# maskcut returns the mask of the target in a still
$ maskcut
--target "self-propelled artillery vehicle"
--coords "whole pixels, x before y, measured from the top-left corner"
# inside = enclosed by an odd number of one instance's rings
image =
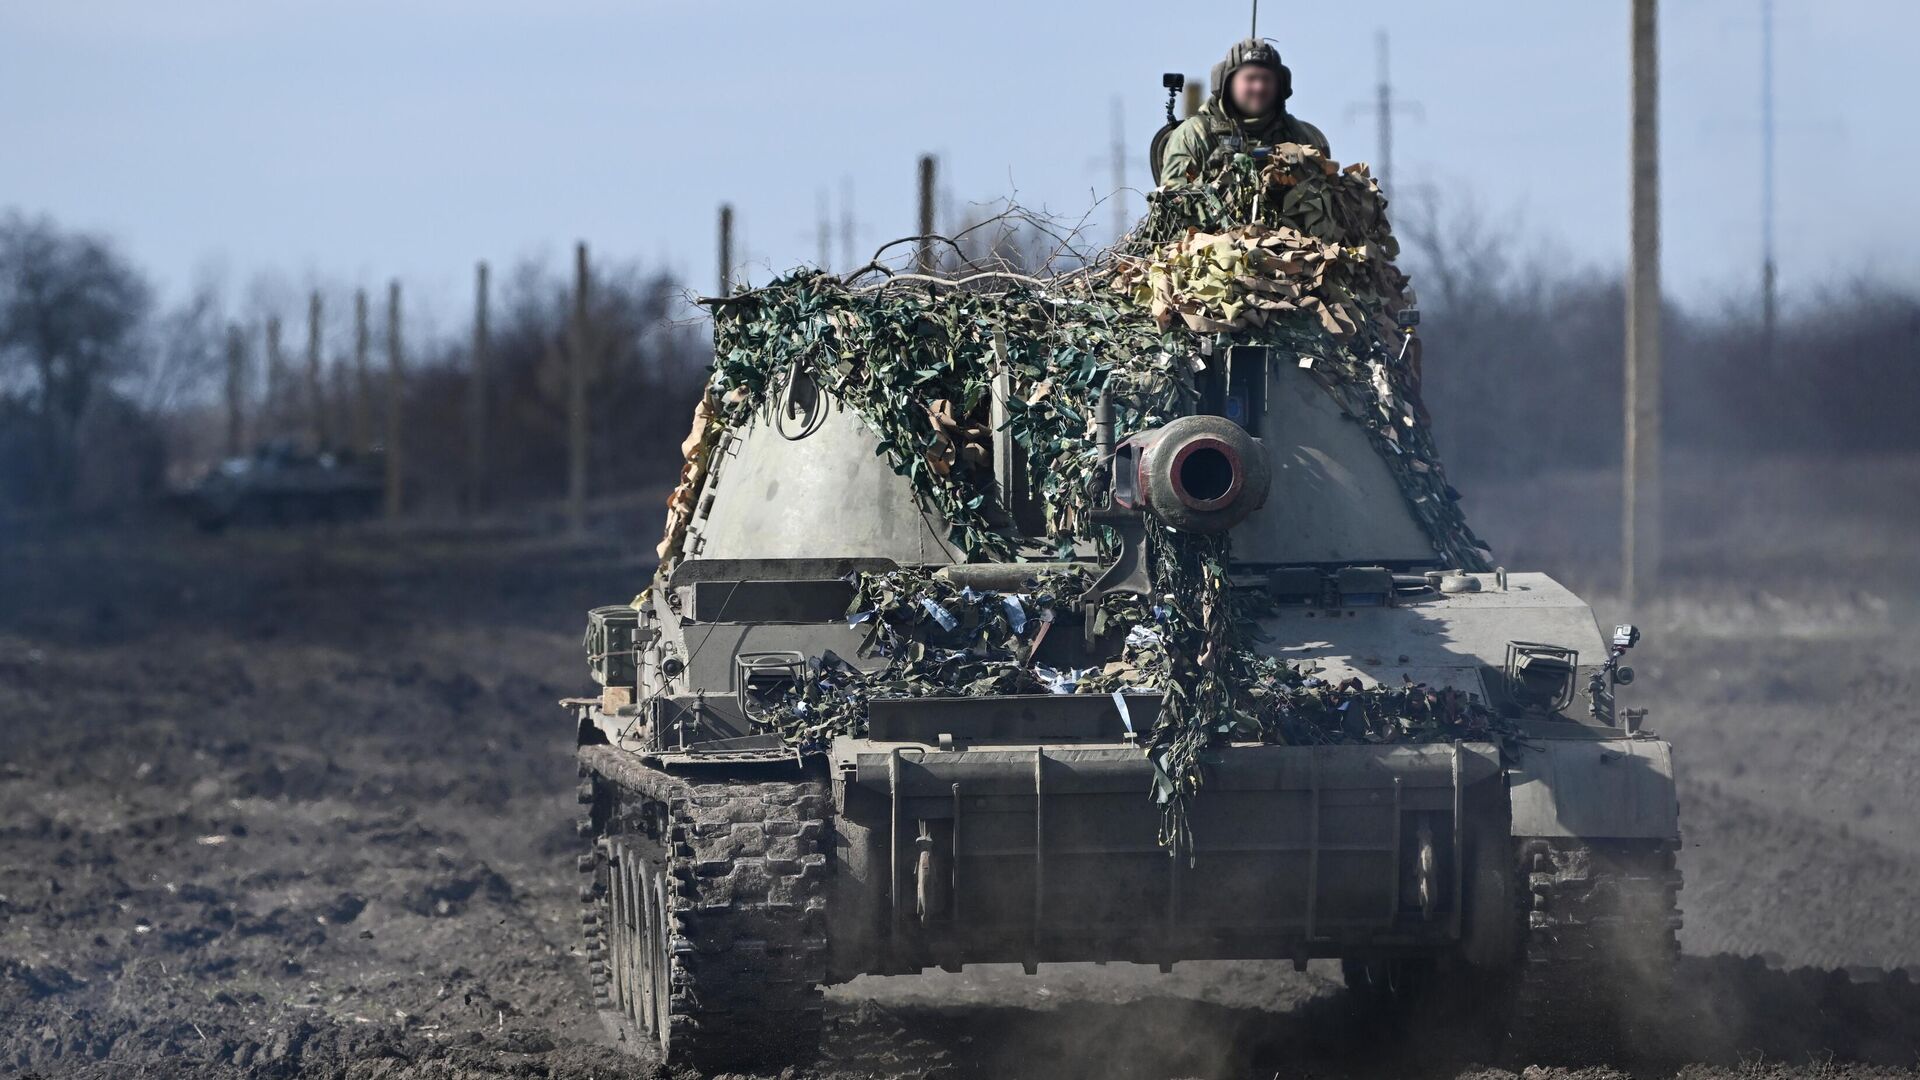
[[[1105,268],[1051,285],[1020,277],[1000,298],[923,277],[868,286],[808,273],[717,303],[715,376],[697,422],[656,577],[637,600],[592,611],[586,640],[599,695],[571,700],[581,765],[585,949],[596,994],[673,1062],[713,1068],[806,1064],[821,1037],[821,987],[860,976],[999,963],[1338,959],[1357,1001],[1386,1009],[1434,986],[1464,986],[1534,1048],[1605,1028],[1658,998],[1675,953],[1678,823],[1670,748],[1617,698],[1637,629],[1600,630],[1587,603],[1545,574],[1493,569],[1458,518],[1418,409],[1417,318],[1392,257],[1378,185],[1307,147],[1281,146],[1269,160],[1229,162],[1240,188],[1156,196],[1137,245]],[[1154,216],[1238,214],[1248,184],[1260,215],[1196,230]],[[1182,544],[1230,554],[1181,579]],[[1182,638],[1197,610],[1225,636]]]
[[[1302,746],[1240,743],[1220,747],[1191,810],[1191,850],[1173,856],[1158,842],[1153,767],[1138,742],[1158,707],[1153,693],[872,698],[865,734],[834,737],[824,753],[799,753],[754,719],[825,654],[872,666],[873,626],[847,620],[855,572],[917,566],[977,589],[1020,590],[1035,563],[963,563],[915,492],[874,453],[876,435],[857,414],[816,393],[796,417],[769,410],[721,437],[679,560],[665,566],[641,602],[596,610],[588,638],[602,695],[576,702],[587,854],[582,892],[591,977],[598,992],[674,1059],[715,1066],[807,1061],[820,1038],[820,986],[858,976],[993,962],[1124,961],[1160,965],[1201,958],[1339,958],[1355,991],[1388,1001],[1449,973],[1507,974],[1521,1006],[1515,1023],[1549,1025],[1605,1005],[1596,997],[1652,992],[1674,949],[1677,813],[1669,748],[1613,701],[1632,627],[1601,634],[1586,603],[1543,573],[1464,573],[1440,564],[1375,450],[1300,368],[1257,354],[1239,364],[1258,404],[1236,420],[1197,414],[1115,448],[1112,512],[1168,516],[1190,529],[1231,528],[1237,588],[1272,599],[1260,629],[1280,658],[1316,665],[1325,680],[1469,688],[1516,728],[1512,741]],[[1068,665],[1087,642],[1067,603],[1050,635]]]

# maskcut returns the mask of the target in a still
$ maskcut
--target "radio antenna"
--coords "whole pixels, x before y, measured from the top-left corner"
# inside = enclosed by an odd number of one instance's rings
[[[1258,8],[1259,0],[1251,0],[1252,14],[1250,30],[1250,37],[1257,40],[1258,36],[1257,30],[1258,22]]]

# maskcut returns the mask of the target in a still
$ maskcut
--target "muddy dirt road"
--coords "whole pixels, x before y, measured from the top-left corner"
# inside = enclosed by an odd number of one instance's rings
[[[638,556],[517,536],[240,534],[214,538],[143,524],[53,532],[12,526],[0,538],[0,1073],[54,1076],[648,1077],[658,1070],[621,1047],[591,1009],[578,939],[570,732],[554,702],[585,683],[577,632],[585,608],[632,595],[648,570]],[[1684,585],[1646,610],[1641,685],[1661,729],[1682,744],[1686,954],[1672,1020],[1632,1057],[1604,1065],[1637,1075],[1919,1075],[1920,993],[1904,968],[1920,964],[1920,733],[1913,722],[1920,663],[1919,589],[1885,572],[1894,531],[1831,513],[1811,532],[1804,519],[1730,566],[1706,531],[1674,552]],[[1441,1031],[1379,1032],[1352,1014],[1327,971],[1252,964],[1192,964],[1167,975],[1118,965],[858,981],[830,992],[829,1058],[813,1071],[836,1076],[1075,1077],[1475,1075],[1500,1064],[1499,1048]],[[1766,528],[1768,510],[1720,510],[1722,528]],[[1565,551],[1556,538],[1519,531],[1521,549]]]

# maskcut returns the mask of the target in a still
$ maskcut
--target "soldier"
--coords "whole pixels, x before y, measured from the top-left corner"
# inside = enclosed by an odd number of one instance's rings
[[[1212,70],[1212,94],[1195,115],[1182,122],[1171,134],[1162,158],[1160,177],[1163,184],[1179,183],[1201,176],[1215,150],[1223,146],[1236,150],[1290,143],[1311,145],[1330,156],[1328,141],[1320,130],[1288,113],[1284,104],[1292,94],[1291,73],[1270,43],[1251,37],[1236,44]]]

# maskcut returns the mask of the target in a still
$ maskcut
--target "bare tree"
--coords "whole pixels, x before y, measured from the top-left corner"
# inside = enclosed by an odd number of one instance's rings
[[[218,293],[211,285],[203,283],[180,305],[166,312],[157,322],[148,361],[127,387],[135,404],[154,414],[169,414],[201,402],[224,373],[227,326],[227,316]]]
[[[1405,252],[1420,285],[1428,287],[1430,299],[1439,301],[1456,318],[1476,320],[1489,315],[1494,300],[1526,287],[1528,280],[1541,280],[1527,272],[1539,268],[1523,264],[1516,251],[1521,245],[1518,227],[1511,220],[1497,219],[1469,197],[1449,200],[1429,188],[1412,201],[1406,213],[1395,216],[1396,232],[1406,241]]]
[[[36,427],[31,472],[19,489],[41,505],[65,505],[73,494],[80,420],[115,375],[131,370],[139,359],[141,332],[151,306],[151,292],[143,277],[102,238],[61,230],[47,218],[29,218],[13,213],[0,220],[0,386],[17,388],[18,404]]]
[[[1489,214],[1469,199],[1448,200],[1430,193],[1395,220],[1398,233],[1406,241],[1405,262],[1421,300],[1424,394],[1454,478],[1466,483],[1528,475],[1537,469],[1562,465],[1603,466],[1617,459],[1621,425],[1618,407],[1622,326],[1619,278],[1552,256],[1551,250],[1523,235],[1510,216]]]

